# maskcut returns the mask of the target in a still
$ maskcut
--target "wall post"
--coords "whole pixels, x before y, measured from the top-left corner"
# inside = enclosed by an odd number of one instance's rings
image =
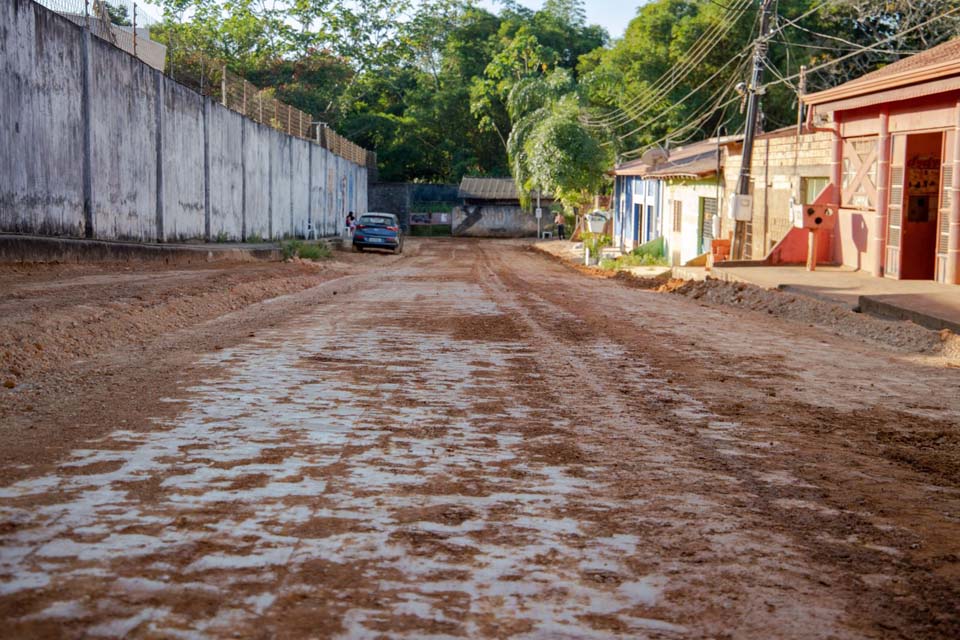
[[[90,83],[92,75],[91,48],[89,21],[86,21],[86,26],[83,30],[81,53],[81,116],[83,131],[82,154],[84,237],[89,238],[95,237],[94,220],[92,197],[92,112]]]
[[[877,180],[877,201],[875,205],[875,212],[870,240],[870,271],[873,276],[879,277],[883,275],[885,244],[889,198],[889,171],[891,156],[889,126],[889,113],[886,108],[880,111],[879,123],[878,157]]]
[[[946,264],[946,282],[952,284],[960,284],[960,99],[955,106],[956,115],[954,145],[952,157],[953,166],[951,192],[951,206],[949,212],[949,231]]]
[[[203,146],[203,152],[204,196],[204,236],[207,243],[211,242],[211,216],[210,193],[210,166],[209,143],[209,126],[211,100],[202,96]]]
[[[162,121],[163,101],[162,97],[163,87],[163,75],[155,72],[156,83],[155,102],[155,124],[156,130],[155,134],[156,162],[156,197],[155,201],[156,211],[156,241],[161,243],[165,241],[164,210],[163,158]]]

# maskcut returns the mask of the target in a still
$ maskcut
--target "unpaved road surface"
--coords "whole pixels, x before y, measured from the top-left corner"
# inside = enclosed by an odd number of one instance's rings
[[[65,399],[7,413],[20,438],[30,439],[32,421],[49,437],[51,414],[63,417],[60,447],[45,455],[10,460],[0,492],[0,637],[502,638],[960,638],[960,425],[960,371],[930,359],[882,350],[762,314],[714,306],[585,276],[514,243],[435,241],[400,259],[362,267],[276,301],[251,305],[210,323],[162,336],[147,346],[157,384],[130,397],[137,359],[127,350],[97,363],[115,374],[66,398],[86,408],[71,419],[87,426],[74,433]],[[6,405],[20,407],[26,386],[3,391]],[[90,375],[90,363],[80,362],[76,376]]]

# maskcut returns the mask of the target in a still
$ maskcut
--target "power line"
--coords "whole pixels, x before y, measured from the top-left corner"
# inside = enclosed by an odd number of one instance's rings
[[[877,51],[877,47],[888,43],[916,30],[920,29],[936,21],[947,17],[953,14],[960,12],[960,6],[950,10],[888,37],[869,45],[864,46],[857,50],[835,59],[820,64],[807,69],[807,74],[826,68],[867,51]],[[774,86],[798,78],[800,74],[798,73],[786,77],[782,80],[765,84],[765,87]]]
[[[721,20],[711,25],[698,39],[684,57],[679,66],[680,72],[675,68],[661,75],[650,87],[633,98],[625,105],[596,118],[584,118],[584,124],[597,127],[618,126],[637,119],[664,97],[678,84],[721,42],[723,38],[744,14],[751,0],[739,0],[731,12],[737,14],[726,20]],[[640,109],[640,112],[631,114],[627,111]]]
[[[651,120],[647,121],[630,131],[622,135],[616,136],[620,141],[639,132],[655,123],[684,104],[691,96],[695,95],[698,91],[711,82],[733,62],[745,57],[746,50],[729,60],[709,77],[689,92],[679,100],[666,108],[660,111],[658,115]],[[739,70],[739,66],[732,75],[736,75]]]

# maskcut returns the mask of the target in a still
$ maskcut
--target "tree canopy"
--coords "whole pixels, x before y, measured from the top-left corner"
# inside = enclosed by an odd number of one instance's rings
[[[457,182],[463,175],[513,176],[522,192],[551,190],[567,203],[602,186],[604,172],[618,159],[632,157],[653,144],[670,145],[740,130],[744,122],[735,85],[746,79],[759,17],[754,0],[652,0],[638,7],[622,38],[612,41],[601,27],[587,23],[583,0],[547,0],[536,12],[510,0],[503,0],[497,13],[485,10],[470,0],[368,0],[352,3],[328,0],[152,0],[163,7],[165,19],[153,36],[167,44],[169,63],[188,76],[222,64],[288,103],[311,114],[359,144],[376,151],[382,180]],[[815,67],[843,58],[809,75],[808,91],[832,86],[953,36],[960,26],[957,15],[927,22],[954,7],[956,0],[777,0],[762,109],[767,130],[795,122],[799,65]]]

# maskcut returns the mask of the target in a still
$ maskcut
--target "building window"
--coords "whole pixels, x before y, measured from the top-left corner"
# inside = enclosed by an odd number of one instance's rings
[[[682,229],[682,203],[679,199],[673,202],[673,231],[679,233]]]
[[[800,190],[801,204],[810,204],[814,202],[816,198],[829,184],[829,177],[805,177],[801,179]]]

